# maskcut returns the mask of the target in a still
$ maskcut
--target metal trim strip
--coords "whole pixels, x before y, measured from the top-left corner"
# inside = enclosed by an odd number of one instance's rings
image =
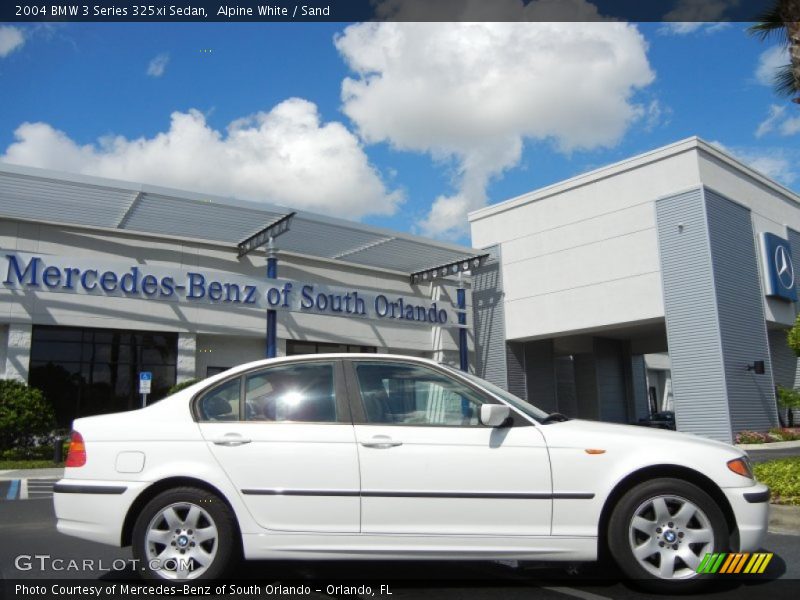
[[[241,489],[242,495],[275,495],[298,496],[332,496],[386,498],[452,498],[475,499],[485,498],[490,499],[575,499],[586,500],[595,498],[594,493],[537,493],[515,492],[460,492],[378,491],[320,490],[255,489]]]
[[[121,495],[127,490],[127,486],[98,486],[82,485],[56,484],[53,487],[53,493],[84,494]]]

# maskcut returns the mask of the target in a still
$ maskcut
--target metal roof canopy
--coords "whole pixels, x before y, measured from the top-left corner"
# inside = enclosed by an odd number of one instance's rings
[[[293,211],[282,206],[82,175],[0,163],[0,216],[24,220],[109,229],[237,246],[260,232],[264,225],[255,230],[253,224],[274,223]],[[281,235],[281,250],[307,256],[409,274],[474,258],[476,252],[471,248],[303,211],[297,211],[292,218],[292,228]]]
[[[255,234],[244,240],[238,244],[238,257],[241,257],[258,248],[270,242],[271,240],[288,231],[291,218],[297,213],[291,212],[281,217]]]

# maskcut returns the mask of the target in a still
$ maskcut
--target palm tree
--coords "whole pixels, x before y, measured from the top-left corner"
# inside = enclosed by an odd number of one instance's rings
[[[781,95],[792,97],[793,102],[800,104],[800,0],[775,0],[773,5],[760,17],[760,21],[749,28],[749,32],[764,40],[776,36],[789,48],[790,63],[780,68],[776,74],[775,81],[775,90]]]

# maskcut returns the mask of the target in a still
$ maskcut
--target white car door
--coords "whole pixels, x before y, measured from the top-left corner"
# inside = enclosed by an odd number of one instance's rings
[[[335,361],[311,361],[306,360],[255,370],[217,385],[198,399],[195,411],[202,434],[212,452],[238,491],[255,520],[263,527],[282,531],[358,532],[360,511],[358,460],[352,423],[341,374],[341,364]]]
[[[348,362],[348,385],[354,417],[361,476],[361,533],[471,535],[550,535],[552,495],[549,457],[543,437],[537,428],[517,415],[513,427],[490,428],[479,424],[480,404],[497,401],[444,371],[419,363],[377,359]]]

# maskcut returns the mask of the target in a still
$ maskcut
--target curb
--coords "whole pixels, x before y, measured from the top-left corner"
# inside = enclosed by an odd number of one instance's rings
[[[770,532],[783,534],[800,535],[800,507],[783,505],[770,504],[769,520],[769,524],[768,528]]]
[[[756,444],[737,444],[736,447],[743,450],[775,450],[791,448],[800,448],[800,441],[785,441],[781,442],[775,442]]]
[[[54,478],[58,479],[63,478],[64,468],[43,468],[41,469],[20,469],[0,471],[0,481],[5,481],[21,479],[49,479]]]

